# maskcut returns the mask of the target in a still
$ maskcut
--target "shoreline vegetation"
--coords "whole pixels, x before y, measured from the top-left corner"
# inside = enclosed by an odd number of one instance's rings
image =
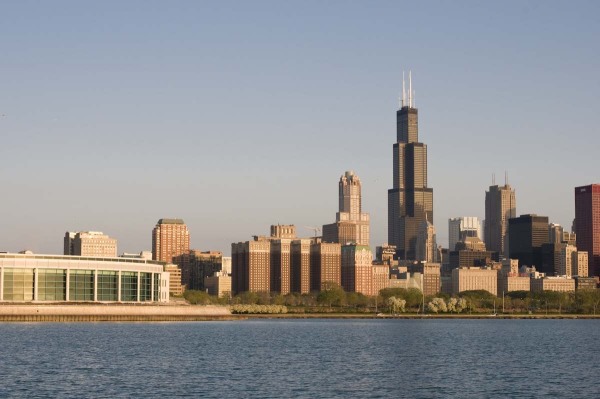
[[[0,303],[0,322],[93,322],[104,321],[129,322],[232,320],[255,319],[473,319],[600,319],[600,290],[582,290],[574,292],[529,292],[523,291],[511,292],[499,298],[486,291],[466,291],[454,296],[440,293],[426,297],[417,289],[382,289],[379,295],[370,297],[355,293],[347,293],[337,285],[331,284],[320,292],[308,294],[243,293],[231,298],[218,298],[201,291],[186,291],[182,297],[173,297],[171,302],[162,304],[138,303],[91,303],[87,302],[29,303]]]

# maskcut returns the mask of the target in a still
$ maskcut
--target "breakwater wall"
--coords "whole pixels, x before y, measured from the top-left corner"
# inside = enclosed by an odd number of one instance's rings
[[[198,321],[239,319],[239,317],[232,316],[228,308],[220,306],[143,305],[40,305],[32,304],[24,305],[0,304],[0,322],[130,322],[177,321]]]

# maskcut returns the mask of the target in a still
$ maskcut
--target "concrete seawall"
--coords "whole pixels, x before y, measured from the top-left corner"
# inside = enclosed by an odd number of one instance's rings
[[[240,319],[232,316],[228,308],[220,306],[143,305],[38,305],[34,304],[24,305],[0,304],[0,322],[77,322],[122,321],[195,321]]]

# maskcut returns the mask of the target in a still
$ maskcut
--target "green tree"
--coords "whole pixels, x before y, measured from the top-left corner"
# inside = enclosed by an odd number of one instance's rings
[[[331,282],[325,282],[323,285],[323,289],[318,293],[317,298],[317,302],[322,305],[327,305],[330,309],[332,306],[342,306],[344,302],[346,297],[346,293],[338,284]]]

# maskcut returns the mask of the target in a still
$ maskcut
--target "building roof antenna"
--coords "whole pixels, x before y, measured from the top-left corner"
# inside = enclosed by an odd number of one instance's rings
[[[405,74],[403,70],[402,75],[402,100],[401,107],[404,107],[406,103],[406,99],[405,82]]]

